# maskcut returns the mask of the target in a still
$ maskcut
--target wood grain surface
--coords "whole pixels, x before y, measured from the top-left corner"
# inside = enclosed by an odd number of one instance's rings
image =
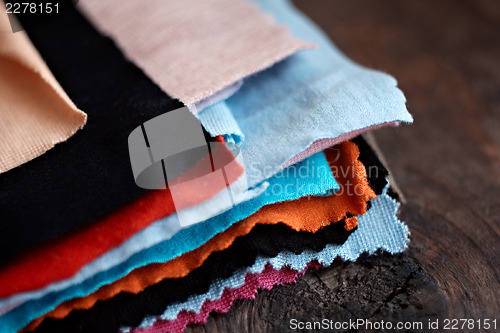
[[[360,64],[385,71],[396,77],[407,98],[407,105],[415,120],[414,125],[376,131],[375,136],[393,174],[406,198],[399,217],[408,224],[412,233],[410,247],[405,253],[395,256],[384,254],[369,257],[365,256],[355,263],[338,263],[329,268],[309,272],[295,284],[260,292],[254,300],[239,300],[227,315],[211,314],[207,324],[190,326],[186,332],[288,332],[291,318],[302,320],[345,320],[363,318],[391,321],[424,321],[449,318],[495,319],[500,325],[500,0],[418,0],[350,0],[296,0],[296,5],[325,31],[342,51]]]

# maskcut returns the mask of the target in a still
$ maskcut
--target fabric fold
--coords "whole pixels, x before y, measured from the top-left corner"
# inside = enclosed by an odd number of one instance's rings
[[[0,174],[23,164],[43,154],[57,144],[65,141],[86,124],[87,115],[76,107],[72,100],[68,97],[28,38],[24,31],[13,33],[5,9],[4,3],[0,0],[0,56]]]

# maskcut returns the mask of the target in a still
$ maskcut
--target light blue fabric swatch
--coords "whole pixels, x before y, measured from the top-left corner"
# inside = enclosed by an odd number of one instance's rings
[[[288,200],[292,200],[309,195],[320,195],[338,190],[338,186],[323,153],[318,153],[302,162],[285,169],[280,173],[269,179],[269,186],[263,194],[256,198],[236,206],[232,209],[220,215],[186,229],[182,229],[169,239],[133,255],[123,262],[106,271],[100,272],[79,284],[48,294],[37,300],[28,301],[0,317],[0,326],[3,332],[15,332],[27,325],[32,319],[36,318],[53,309],[59,304],[66,300],[87,295],[95,291],[101,286],[112,282],[126,275],[133,269],[150,263],[165,262],[192,250],[196,249],[218,233],[227,229],[230,225],[247,217],[265,205]],[[166,234],[170,233],[171,229],[167,229]]]
[[[354,261],[363,253],[373,254],[380,249],[393,254],[401,252],[407,247],[408,242],[409,230],[407,226],[398,220],[397,215],[399,204],[396,200],[387,196],[387,186],[382,195],[371,201],[372,205],[365,215],[359,217],[357,230],[352,233],[343,245],[327,245],[322,251],[318,252],[307,250],[298,255],[287,251],[279,253],[276,257],[272,258],[259,257],[251,267],[242,268],[235,272],[230,278],[217,280],[212,283],[208,293],[190,296],[185,302],[170,305],[161,316],[149,316],[141,323],[140,327],[150,327],[157,319],[174,320],[180,311],[185,310],[198,313],[206,300],[213,300],[220,299],[225,288],[235,289],[243,286],[247,273],[261,273],[269,262],[277,270],[287,266],[301,272],[311,260],[316,260],[324,266],[329,266],[337,256],[346,261]]]
[[[328,138],[336,138],[344,134],[379,124],[391,122],[412,122],[412,118],[405,106],[406,99],[398,88],[396,80],[389,75],[359,66],[344,56],[312,22],[297,10],[286,0],[256,0],[257,5],[264,11],[272,14],[278,23],[287,26],[294,36],[306,41],[316,43],[320,48],[301,51],[265,70],[245,79],[242,87],[231,97],[200,112],[198,117],[206,129],[213,135],[232,136],[237,143],[242,140],[241,149],[247,170],[249,188],[255,186],[278,171],[290,158],[303,151],[316,140]]]

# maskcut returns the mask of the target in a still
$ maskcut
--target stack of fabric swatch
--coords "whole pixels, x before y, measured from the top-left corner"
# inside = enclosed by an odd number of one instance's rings
[[[76,6],[69,1],[56,19],[33,25],[28,15],[18,18],[25,31],[11,32],[12,17],[0,12],[0,332],[182,332],[187,325],[204,323],[211,312],[227,312],[236,298],[254,298],[258,291],[297,281],[308,269],[330,266],[335,259],[355,261],[361,254],[382,250],[395,254],[407,248],[409,229],[397,219],[398,195],[391,187],[388,174],[371,139],[360,135],[377,128],[413,122],[403,95],[392,76],[357,65],[343,55],[317,27],[287,0],[147,0],[80,0]],[[163,155],[155,153],[191,139],[177,124],[160,122],[160,117],[175,116],[182,109],[200,125],[199,135],[209,143],[213,171],[224,169],[222,182],[198,172],[204,158],[179,164],[173,182],[163,183],[164,188],[146,185],[140,169],[164,165]],[[133,157],[133,132],[144,147],[140,158]],[[221,164],[214,168],[214,155]]]

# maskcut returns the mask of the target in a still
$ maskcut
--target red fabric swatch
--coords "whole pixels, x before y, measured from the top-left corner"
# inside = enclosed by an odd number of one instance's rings
[[[22,255],[11,262],[0,271],[0,298],[4,298],[17,293],[39,289],[51,283],[71,277],[79,271],[86,264],[125,241],[139,231],[152,223],[173,213],[176,209],[180,209],[203,202],[225,188],[221,184],[212,184],[211,191],[203,191],[187,186],[181,190],[187,199],[184,207],[175,207],[169,190],[159,190],[149,192],[126,206],[86,227],[44,244]],[[236,163],[230,163],[225,169],[230,185],[244,173],[243,167]],[[220,149],[214,149],[211,154],[219,161],[228,161],[233,158],[232,153],[223,145],[219,145]],[[195,166],[177,179],[181,180],[185,177],[192,179],[197,173],[197,166]],[[218,136],[217,141],[223,142],[222,138]],[[202,161],[197,165],[203,165]]]

